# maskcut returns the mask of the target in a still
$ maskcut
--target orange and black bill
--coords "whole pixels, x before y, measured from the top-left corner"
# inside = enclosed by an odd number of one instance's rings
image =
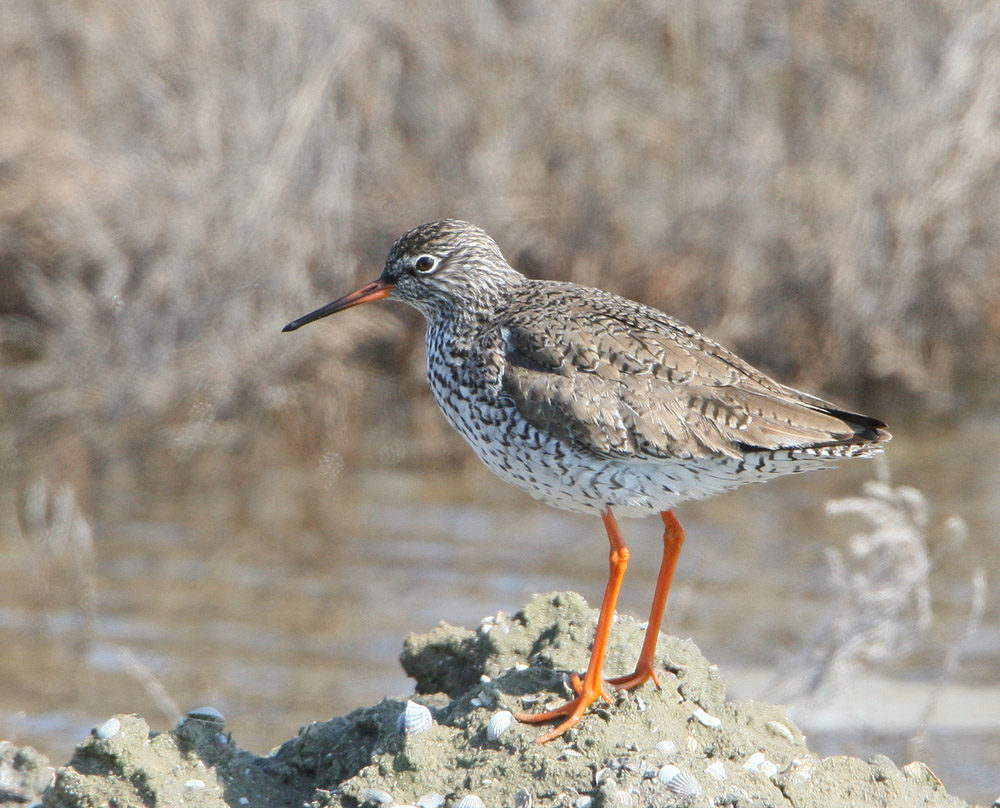
[[[360,304],[385,298],[391,294],[394,285],[379,279],[320,308],[295,320],[284,327],[281,331],[286,332],[295,330],[306,324],[343,310]]]

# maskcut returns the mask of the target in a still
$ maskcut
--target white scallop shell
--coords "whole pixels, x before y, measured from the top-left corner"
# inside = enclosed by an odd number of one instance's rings
[[[673,754],[678,750],[675,742],[671,740],[661,740],[654,745],[654,750],[663,755],[669,755]]]
[[[666,786],[668,790],[680,796],[697,796],[703,793],[701,786],[692,775],[672,765],[665,765],[659,770],[658,778]]]
[[[476,795],[471,794],[464,797],[457,803],[456,808],[485,808],[483,800]]]
[[[486,732],[488,740],[493,741],[498,738],[512,726],[515,721],[513,714],[507,710],[501,710],[494,714],[488,722]]]
[[[425,706],[412,701],[408,699],[404,711],[400,714],[397,724],[397,730],[402,731],[409,735],[421,733],[429,729],[433,725],[434,719],[429,709]]]

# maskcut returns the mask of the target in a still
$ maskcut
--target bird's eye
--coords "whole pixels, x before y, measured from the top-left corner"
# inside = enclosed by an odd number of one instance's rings
[[[438,260],[436,257],[429,255],[422,255],[415,261],[414,266],[417,272],[424,274],[428,274],[434,271],[438,265]]]

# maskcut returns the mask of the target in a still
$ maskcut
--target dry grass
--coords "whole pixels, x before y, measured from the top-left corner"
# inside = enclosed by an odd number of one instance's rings
[[[474,220],[496,234],[513,262],[533,275],[569,277],[646,299],[705,329],[791,381],[855,399],[893,396],[939,408],[964,402],[967,377],[996,392],[1000,322],[1000,159],[999,10],[947,0],[869,2],[586,2],[349,3],[222,0],[215,3],[0,0],[0,51],[6,69],[0,99],[0,314],[0,415],[8,425],[1,441],[21,448],[54,447],[60,463],[93,472],[167,446],[184,458],[205,444],[251,445],[254,428],[281,428],[315,450],[343,447],[359,416],[423,422],[428,398],[408,375],[380,382],[367,370],[404,367],[417,383],[419,352],[393,315],[359,313],[295,339],[277,334],[282,323],[373,275],[393,237],[406,227],[446,214]]]

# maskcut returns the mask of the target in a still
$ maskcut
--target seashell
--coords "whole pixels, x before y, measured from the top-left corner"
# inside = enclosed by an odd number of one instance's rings
[[[108,740],[114,737],[120,732],[121,726],[120,720],[113,717],[92,729],[92,734],[100,740]]]
[[[773,776],[778,770],[778,765],[767,759],[763,752],[757,752],[750,756],[743,766],[744,770],[757,772],[769,778]]]
[[[511,727],[515,720],[513,715],[510,711],[502,710],[494,714],[488,722],[486,732],[488,740],[494,741],[498,738]]]
[[[699,754],[700,745],[697,739],[694,735],[688,734],[685,738],[685,749],[692,754]]]
[[[445,801],[445,797],[442,795],[434,792],[430,792],[420,797],[416,802],[416,805],[420,808],[439,808]]]
[[[663,755],[672,755],[678,750],[675,742],[671,740],[661,740],[655,744],[654,749],[657,752]]]
[[[363,804],[383,805],[390,806],[394,804],[394,800],[391,794],[382,789],[371,787],[363,788],[358,791],[358,801]]]
[[[904,776],[910,779],[916,779],[928,781],[936,787],[943,786],[942,782],[926,763],[919,761],[913,761],[902,766],[902,772]]]
[[[514,665],[514,670],[520,672],[529,669],[530,666],[526,663],[522,662],[519,662]]]
[[[719,718],[711,715],[703,709],[699,707],[692,713],[692,717],[701,724],[706,727],[716,729],[721,728],[723,722]]]
[[[584,754],[578,750],[571,747],[568,747],[563,750],[562,755],[566,757],[584,757]]]
[[[537,702],[541,699],[541,695],[536,693],[534,694],[525,694],[520,697],[520,699],[525,706],[528,706]]]
[[[619,789],[614,792],[614,802],[623,808],[634,808],[635,804],[635,800],[632,794],[626,790]]]
[[[485,808],[483,800],[475,794],[469,794],[461,799],[454,808]]]
[[[791,729],[783,723],[774,720],[766,722],[765,726],[772,735],[782,738],[790,743],[794,743],[795,739]]]
[[[724,763],[720,760],[719,760],[712,763],[706,767],[705,772],[718,781],[723,781],[727,779],[727,774]]]
[[[211,725],[213,725],[220,729],[225,725],[225,718],[223,714],[215,708],[209,706],[205,706],[191,711],[187,714],[187,719],[199,721]]]
[[[515,808],[532,808],[533,804],[533,794],[525,788],[521,788],[515,795]]]
[[[593,797],[586,795],[578,797],[575,803],[576,808],[591,808],[593,801]]]
[[[433,725],[434,719],[429,709],[425,706],[412,701],[408,700],[405,708],[397,720],[397,731],[401,731],[408,735],[418,734],[427,730]]]
[[[492,679],[490,676],[486,674],[482,674],[480,677],[480,683],[485,684],[491,683]]]
[[[198,790],[206,788],[206,784],[203,780],[199,779],[190,779],[184,783],[186,789],[193,790]]]
[[[594,785],[598,787],[606,780],[610,778],[614,782],[614,772],[609,768],[604,767],[595,772],[594,777]]]
[[[496,701],[495,695],[491,692],[483,688],[478,694],[477,697],[471,700],[473,702],[479,702],[478,706],[486,707],[488,708],[494,705]]]
[[[814,758],[808,757],[794,759],[784,770],[787,774],[788,782],[798,784],[810,780],[816,768]]]
[[[658,778],[671,792],[680,796],[697,796],[703,793],[702,787],[692,775],[672,765],[665,765],[659,771]]]

